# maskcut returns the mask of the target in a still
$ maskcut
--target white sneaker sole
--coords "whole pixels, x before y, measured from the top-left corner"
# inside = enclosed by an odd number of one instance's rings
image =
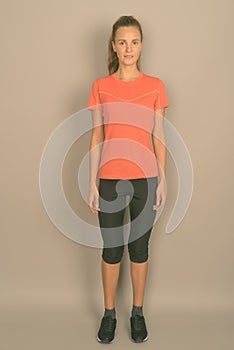
[[[100,343],[105,344],[109,344],[113,343],[114,339],[112,341],[108,342],[103,342],[97,335],[97,341]]]
[[[148,340],[148,336],[145,338],[140,342],[138,342],[131,338],[131,341],[134,343],[139,343],[146,342]]]

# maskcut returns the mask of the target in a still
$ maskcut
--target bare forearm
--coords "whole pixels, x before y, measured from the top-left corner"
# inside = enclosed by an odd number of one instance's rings
[[[103,144],[103,138],[97,137],[93,135],[92,135],[90,143],[90,154],[89,161],[90,167],[89,182],[90,186],[96,185],[97,176],[99,169],[100,160]]]
[[[158,137],[152,136],[154,151],[156,156],[159,170],[159,173],[160,181],[165,181],[166,171],[166,156],[167,158],[166,142],[164,133],[160,133],[162,134]]]

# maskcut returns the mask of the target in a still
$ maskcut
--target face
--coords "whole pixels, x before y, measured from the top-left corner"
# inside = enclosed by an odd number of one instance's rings
[[[119,60],[119,64],[127,65],[131,65],[136,64],[141,52],[142,46],[141,38],[139,29],[137,27],[133,26],[127,27],[128,26],[124,26],[119,28],[116,32],[115,41],[115,42],[112,41],[113,50],[116,52]]]

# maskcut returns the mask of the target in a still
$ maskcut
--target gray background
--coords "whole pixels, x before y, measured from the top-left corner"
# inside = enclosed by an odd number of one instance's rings
[[[177,191],[177,170],[169,154],[167,162],[167,176],[168,196],[164,211],[153,230],[150,246],[150,261],[144,308],[148,324],[150,339],[141,348],[176,349],[229,349],[234,345],[232,332],[234,303],[233,258],[233,141],[231,133],[233,129],[233,117],[231,99],[233,92],[233,1],[199,0],[157,1],[86,1],[82,4],[77,1],[45,1],[1,1],[1,129],[1,241],[0,265],[1,349],[58,349],[99,348],[95,338],[103,310],[101,271],[101,250],[76,243],[64,236],[51,222],[44,209],[39,190],[39,164],[43,149],[52,132],[63,121],[77,111],[86,108],[92,82],[97,78],[107,74],[107,43],[113,22],[122,14],[132,14],[141,22],[144,34],[144,44],[141,69],[147,74],[160,77],[165,82],[170,106],[166,111],[166,118],[171,121],[183,138],[189,150],[194,168],[194,189],[191,204],[183,220],[173,233],[167,235],[164,231],[176,199]],[[63,183],[67,198],[72,208],[89,223],[98,224],[97,218],[82,201],[77,186],[77,174],[79,163],[89,147],[90,132],[74,145],[65,160],[63,172]],[[118,323],[116,340],[111,346],[116,349],[122,346],[136,346],[129,341],[129,318],[132,301],[132,292],[127,251],[125,248],[116,300]]]

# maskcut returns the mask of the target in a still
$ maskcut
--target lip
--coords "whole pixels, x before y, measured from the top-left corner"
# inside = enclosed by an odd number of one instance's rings
[[[126,55],[123,57],[133,57],[133,55]]]

